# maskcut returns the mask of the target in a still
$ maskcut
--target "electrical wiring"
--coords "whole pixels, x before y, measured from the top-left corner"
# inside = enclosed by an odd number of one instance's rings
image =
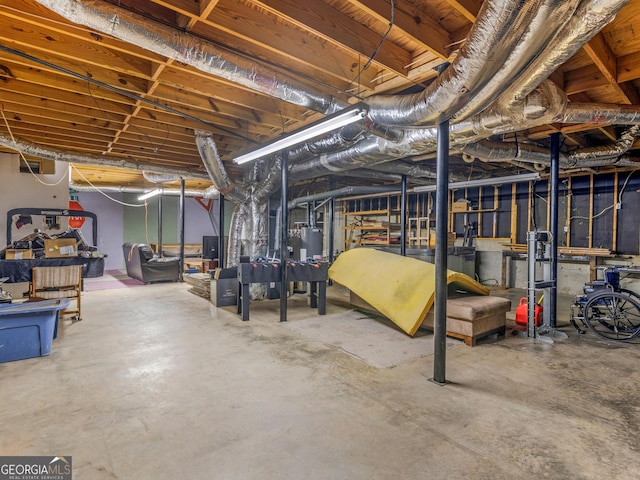
[[[616,204],[613,204],[607,207],[606,207],[597,214],[591,217],[577,216],[572,216],[566,219],[568,224],[570,220],[579,219],[588,220],[597,218],[601,216],[610,210],[616,207]],[[630,172],[627,176],[623,185],[620,191],[617,203],[622,203],[622,197],[629,180],[634,173],[640,171],[639,169],[635,169]]]
[[[47,186],[56,186],[62,183],[65,178],[64,174],[56,183],[49,183],[45,182],[39,178],[37,174],[34,173],[28,161],[21,150],[17,150],[22,160],[23,160],[32,176],[41,184]],[[4,108],[0,108],[0,112],[3,118],[9,134],[13,142],[16,143],[16,141],[10,126],[4,112]]]
[[[88,183],[91,187],[104,196],[110,200],[116,203],[124,206],[133,207],[141,207],[145,206],[146,202],[143,204],[132,204],[120,201],[110,196],[104,192],[98,187],[94,185],[72,164],[70,165],[83,180]]]
[[[371,64],[375,58],[388,36],[395,23],[395,0],[391,0],[391,17],[387,31],[385,32],[377,46],[374,51],[369,57],[367,61],[363,67],[359,69],[355,77],[351,81],[344,89],[346,92],[353,83],[359,81],[360,76]],[[358,90],[358,94],[355,96],[359,97],[359,87]]]

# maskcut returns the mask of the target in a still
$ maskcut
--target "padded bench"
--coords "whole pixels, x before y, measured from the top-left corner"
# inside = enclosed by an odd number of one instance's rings
[[[447,336],[462,339],[466,345],[475,346],[478,339],[492,334],[505,335],[506,327],[506,313],[511,310],[511,300],[494,296],[462,296],[447,299]],[[430,309],[421,326],[433,331],[434,321],[434,310]]]

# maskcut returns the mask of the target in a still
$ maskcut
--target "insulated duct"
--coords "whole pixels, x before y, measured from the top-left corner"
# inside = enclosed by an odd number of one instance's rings
[[[249,201],[249,193],[246,189],[238,187],[230,180],[223,163],[218,153],[216,145],[211,133],[197,130],[195,130],[195,141],[205,167],[208,172],[215,187],[227,198],[235,202],[242,203]]]
[[[177,169],[150,164],[143,162],[125,160],[120,157],[102,155],[102,156],[83,154],[73,151],[67,151],[42,147],[37,144],[16,137],[15,141],[0,134],[0,146],[14,150],[30,156],[45,159],[63,162],[97,166],[103,166],[135,170],[141,170],[152,171],[159,174],[168,174],[186,178],[209,179],[209,176],[203,172],[189,170]]]
[[[382,125],[432,125],[441,120],[449,119],[477,94],[503,66],[504,62],[520,38],[522,28],[529,22],[542,0],[488,0],[483,3],[477,18],[465,42],[456,58],[436,80],[423,91],[416,94],[400,96],[374,96],[367,98],[370,119]]]
[[[494,102],[499,95],[510,86],[511,82],[520,75],[537,56],[542,49],[554,38],[559,30],[569,21],[581,0],[544,0],[527,25],[514,25],[513,28],[518,31],[524,31],[520,40],[502,66],[484,88],[461,109],[455,116],[455,121],[460,121],[478,113]]]
[[[256,185],[253,195],[258,201],[265,204],[265,210],[266,208],[266,202],[270,196],[274,194],[279,189],[282,177],[282,161],[279,155],[273,162],[264,179],[260,179],[254,182]],[[254,165],[257,167],[260,162],[258,162]]]
[[[165,183],[178,181],[180,180],[180,176],[173,174],[160,174],[153,172],[148,171],[143,169],[142,174],[144,179],[152,183]]]
[[[263,64],[258,69],[256,60],[251,60],[189,34],[167,26],[104,1],[88,0],[35,0],[40,4],[74,23],[83,25],[158,54],[192,66],[200,70],[269,96],[325,114],[331,114],[347,106],[330,96],[312,94],[309,86],[302,84],[296,80]]]
[[[398,192],[398,186],[390,186],[386,187],[382,186],[350,186],[334,190],[297,198],[289,201],[287,204],[289,209],[295,208],[298,205],[315,201],[323,200],[331,198],[337,198],[354,195],[364,195],[393,192]]]
[[[228,243],[226,261],[226,266],[229,267],[237,266],[239,263],[241,251],[241,242],[244,224],[246,224],[249,216],[249,211],[246,205],[242,203],[237,203],[232,213],[230,221],[229,239]]]
[[[550,162],[550,155],[548,149],[528,144],[504,143],[485,141],[480,141],[461,148],[464,154],[481,160],[485,162],[507,162],[516,161],[548,166]],[[615,164],[620,156],[627,152],[633,145],[640,131],[640,126],[633,126],[621,134],[619,140],[612,145],[580,149],[566,154],[560,153],[560,167],[564,169],[577,168],[587,168]]]
[[[504,96],[508,106],[514,105],[521,101],[555,70],[570,58],[605,26],[613,20],[618,10],[630,0],[584,0],[577,9],[569,21],[554,39],[540,54],[519,79],[505,91]]]
[[[591,123],[621,125],[640,125],[640,111],[637,105],[622,105],[600,104],[595,103],[591,104],[569,103],[562,114],[557,116],[555,121],[562,123],[574,123],[578,124],[585,123]]]
[[[90,192],[119,193],[142,194],[148,189],[144,189],[137,187],[120,187],[106,186],[96,187],[85,185],[81,185],[70,181],[68,187],[79,192]],[[218,191],[214,188],[211,187],[203,191],[197,190],[185,190],[185,196],[190,197],[198,197],[207,199],[211,198],[212,199],[218,198]],[[182,193],[180,189],[162,188],[162,195],[173,196],[178,196]]]
[[[402,142],[397,143],[371,136],[367,137],[346,150],[324,154],[303,162],[295,163],[290,170],[290,179],[295,180],[312,178],[358,168],[366,168],[411,175],[409,171],[403,172],[394,160],[434,151],[437,141],[437,130],[433,128],[406,128]],[[510,109],[496,104],[484,112],[468,120],[451,126],[450,133],[451,147],[462,146],[498,133],[507,133],[550,123],[557,117],[562,115],[566,107],[566,96],[553,82],[545,81],[522,102]]]
[[[402,178],[402,174],[393,173],[382,171],[377,171],[369,169],[358,169],[354,170],[347,170],[339,174],[342,176],[388,182],[392,182],[396,183],[400,182]],[[411,178],[412,183],[423,184],[433,183],[431,181],[423,178]]]

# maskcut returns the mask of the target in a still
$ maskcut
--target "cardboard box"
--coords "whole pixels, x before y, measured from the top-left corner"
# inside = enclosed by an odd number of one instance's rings
[[[76,244],[76,240],[72,238],[64,238],[60,239],[44,239],[45,247],[45,258],[59,258],[74,257],[78,255]]]
[[[10,259],[14,259],[18,260],[25,259],[29,259],[33,258],[33,253],[31,249],[7,249],[5,253],[5,259],[9,260]]]
[[[448,232],[447,235],[447,246],[450,247],[454,246],[456,238],[456,233],[454,232]],[[429,239],[429,248],[435,248],[436,244],[436,234],[435,229],[431,229]]]
[[[454,202],[453,201],[452,208],[452,212],[467,212],[469,209],[470,202],[465,199],[461,199]]]

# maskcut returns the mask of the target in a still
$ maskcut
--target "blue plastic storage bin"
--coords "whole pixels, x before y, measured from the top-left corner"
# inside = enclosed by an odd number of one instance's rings
[[[69,299],[64,298],[30,303],[0,305],[0,363],[46,355],[50,354],[54,333],[55,323],[60,311],[65,309],[70,303]]]

